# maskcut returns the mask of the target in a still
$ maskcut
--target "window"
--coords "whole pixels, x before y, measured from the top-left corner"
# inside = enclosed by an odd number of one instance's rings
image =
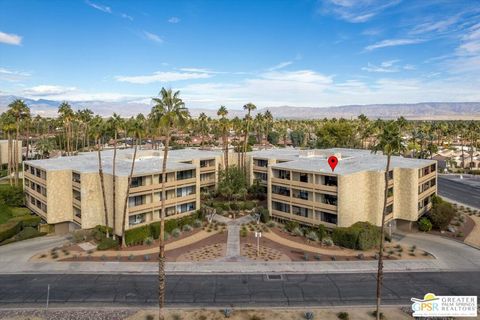
[[[335,214],[330,213],[321,211],[317,211],[316,213],[320,218],[321,221],[333,224],[337,224],[338,218],[337,220],[337,215]]]
[[[325,185],[328,186],[337,186],[337,177],[335,176],[325,176]]]
[[[200,180],[201,182],[210,181],[214,181],[215,179],[215,173],[204,173],[200,174]]]
[[[178,171],[176,175],[176,179],[179,180],[189,179],[194,178],[195,172],[195,170],[185,170],[183,171]]]
[[[81,219],[81,210],[79,208],[75,207],[73,207],[73,210],[74,216],[80,219]]]
[[[278,194],[280,195],[289,197],[290,195],[290,189],[289,189],[285,187],[274,185],[272,185],[272,193]]]
[[[305,190],[300,190],[294,189],[293,192],[293,197],[296,198],[305,200],[309,200],[309,192]]]
[[[306,208],[293,205],[292,208],[292,213],[298,216],[302,216],[303,217],[308,218],[309,212],[311,210]]]
[[[177,188],[177,197],[184,197],[195,193],[195,186],[187,186],[189,187]]]
[[[73,172],[72,173],[72,181],[77,183],[81,183],[81,177],[79,173]]]
[[[73,198],[79,201],[81,201],[81,194],[80,192],[76,190],[72,190],[73,196]]]
[[[267,173],[261,172],[254,172],[254,177],[256,180],[265,181],[263,182],[267,181],[267,177],[268,177]]]
[[[433,172],[437,171],[436,170],[436,164],[432,164],[430,167],[430,171]]]
[[[130,226],[140,224],[144,222],[145,222],[145,214],[139,214],[137,215],[133,215],[129,217],[129,224]]]
[[[143,177],[132,177],[131,181],[131,185],[130,185],[132,188],[142,186],[144,185],[144,181]]]
[[[137,196],[129,197],[129,207],[133,207],[145,204],[145,196],[143,195],[139,195],[141,196]]]
[[[182,213],[191,211],[195,210],[196,204],[195,202],[190,202],[185,204],[177,205],[177,212]]]
[[[211,160],[201,160],[200,163],[200,167],[202,168],[214,166],[214,160],[210,159]]]
[[[394,178],[394,174],[393,170],[390,170],[388,174],[388,180],[392,180]]]
[[[280,179],[290,180],[290,171],[280,170],[277,171],[278,177]]]
[[[299,181],[300,180],[302,182],[308,183],[308,174],[306,173],[300,173]]]
[[[386,215],[392,214],[393,212],[393,204],[391,204],[387,206],[386,211]]]
[[[279,211],[283,212],[290,213],[290,205],[281,202],[273,201],[272,200],[272,205],[273,209]]]
[[[268,160],[258,159],[254,159],[254,165],[260,167],[266,167],[264,168],[268,167]]]
[[[336,206],[337,204],[337,196],[333,195],[325,194],[324,197],[324,203],[327,204]]]
[[[393,196],[394,195],[394,191],[393,187],[390,187],[387,192],[387,196],[388,198]]]

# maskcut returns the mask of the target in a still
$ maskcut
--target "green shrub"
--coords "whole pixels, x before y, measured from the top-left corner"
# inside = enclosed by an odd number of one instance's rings
[[[455,215],[455,210],[451,204],[442,200],[441,202],[437,201],[433,202],[432,210],[430,212],[428,216],[432,224],[433,228],[441,230],[445,230],[448,226]]]
[[[7,221],[13,217],[13,213],[11,208],[7,205],[6,204],[0,203],[0,224],[6,223]]]
[[[320,224],[317,229],[317,232],[318,238],[320,241],[324,239],[328,234],[327,228],[322,224]]]
[[[98,250],[103,250],[118,249],[119,245],[118,241],[111,238],[105,238],[101,240],[97,247]]]
[[[352,249],[359,250],[367,250],[371,249],[379,244],[381,235],[380,228],[377,227],[367,222],[358,222],[353,225],[347,228],[339,227],[333,230],[332,236],[332,240],[336,245]]]
[[[18,221],[22,223],[22,227],[36,227],[40,224],[41,220],[42,219],[38,216],[30,215],[25,215],[23,216],[18,216],[9,220],[10,221]]]
[[[432,224],[428,218],[424,217],[418,221],[418,228],[420,231],[427,232],[431,231],[432,227]]]
[[[0,226],[0,242],[12,237],[18,233],[19,233],[22,227],[22,222],[20,221],[8,221]]]
[[[175,228],[177,229],[172,230],[171,234],[174,238],[178,238],[181,234],[181,232],[179,228]]]
[[[288,232],[292,232],[294,229],[299,227],[299,223],[294,221],[287,221],[285,224],[285,228]]]
[[[303,230],[299,227],[295,227],[297,228],[293,229],[292,234],[296,236],[303,236],[304,234]]]
[[[251,210],[255,207],[255,203],[252,201],[245,201],[244,204],[244,209],[247,210]]]
[[[2,203],[7,205],[11,207],[19,207],[24,205],[24,196],[23,187],[21,186],[3,186],[0,190],[0,203]]]
[[[15,208],[11,208],[12,213],[13,217],[17,217],[20,216],[29,215],[31,214],[31,210],[29,208],[23,207],[13,207]]]
[[[310,241],[318,242],[319,240],[317,233],[313,231],[309,231],[306,235],[307,239],[312,240]]]
[[[46,235],[48,233],[44,232],[39,232],[36,228],[30,227],[26,227],[18,233],[12,237],[0,243],[3,245],[13,242],[20,241],[37,237]]]
[[[151,236],[151,228],[148,226],[143,226],[139,227],[130,229],[125,232],[125,243],[128,245],[134,245],[143,244],[143,242],[147,237]],[[157,237],[158,239],[158,234]]]
[[[259,208],[258,212],[260,215],[260,221],[263,223],[268,223],[270,221],[270,217],[268,209],[262,207],[260,208]]]
[[[339,319],[344,320],[348,320],[350,319],[349,316],[348,312],[341,312],[337,313],[338,320]]]
[[[232,210],[239,210],[240,208],[239,204],[236,202],[234,202],[230,204],[231,211]]]

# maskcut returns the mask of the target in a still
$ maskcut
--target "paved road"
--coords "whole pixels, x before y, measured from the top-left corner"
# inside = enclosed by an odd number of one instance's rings
[[[373,304],[375,295],[375,274],[312,274],[282,275],[282,280],[268,280],[265,275],[203,275],[167,276],[167,305],[172,306],[185,306],[194,307],[217,306],[251,307],[270,306],[316,306]],[[153,275],[10,275],[0,277],[0,308],[11,307],[35,307],[44,305],[46,300],[47,284],[50,284],[50,305],[57,307],[116,306],[155,306],[157,294],[157,277]],[[400,273],[386,273],[383,300],[385,304],[410,304],[410,297],[422,298],[425,293],[430,292],[441,295],[480,295],[480,272]]]
[[[480,180],[477,181],[472,179],[462,180],[459,179],[458,176],[446,176],[438,175],[438,191],[439,195],[480,209]]]

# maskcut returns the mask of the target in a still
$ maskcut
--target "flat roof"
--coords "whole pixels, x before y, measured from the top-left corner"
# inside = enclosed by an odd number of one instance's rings
[[[280,169],[304,171],[315,173],[319,173],[341,175],[346,175],[358,172],[367,171],[384,171],[386,165],[387,157],[380,153],[375,154],[368,150],[360,149],[337,148],[304,150],[289,148],[291,149],[275,149],[250,152],[249,154],[254,157],[275,159],[280,160],[287,160],[286,162],[278,163],[271,166],[273,168]],[[391,168],[421,168],[437,162],[435,160],[406,158],[399,156],[391,156]],[[328,164],[327,160],[330,155],[335,155],[339,160],[338,164],[333,172]]]
[[[98,172],[98,152],[85,152],[75,156],[60,157],[49,159],[24,161],[24,163],[49,171],[68,170],[72,170],[81,173],[87,173]],[[196,159],[210,159],[223,154],[223,152],[193,149],[183,149],[179,150],[169,150],[167,165],[167,171],[195,169],[195,165],[182,162],[190,161]],[[138,150],[135,163],[134,175],[161,173],[163,162],[163,150]],[[130,173],[134,149],[118,149],[116,160],[116,176],[128,176]],[[113,150],[105,150],[101,152],[103,171],[108,174],[113,174]]]

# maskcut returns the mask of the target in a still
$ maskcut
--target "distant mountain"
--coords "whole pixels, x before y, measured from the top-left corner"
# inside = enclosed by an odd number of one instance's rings
[[[408,119],[480,119],[480,102],[427,102],[411,104],[388,104],[354,105],[326,107],[306,107],[284,106],[261,108],[253,114],[270,110],[275,118],[298,119],[342,118],[351,119],[363,114],[372,119],[381,118],[385,119],[403,116]],[[140,113],[148,113],[151,107],[146,103],[133,100],[131,101],[110,102],[100,101],[68,101],[74,109],[87,107],[100,115],[107,116],[115,112],[127,117]],[[60,101],[42,99],[36,100],[8,95],[0,95],[0,112],[5,111],[9,103],[17,98],[23,99],[30,106],[32,113],[44,116],[56,116],[57,111]],[[217,117],[216,112],[218,108],[189,108],[193,117],[197,117],[202,112],[213,118]],[[243,110],[229,110],[229,117],[243,117],[245,113]]]

